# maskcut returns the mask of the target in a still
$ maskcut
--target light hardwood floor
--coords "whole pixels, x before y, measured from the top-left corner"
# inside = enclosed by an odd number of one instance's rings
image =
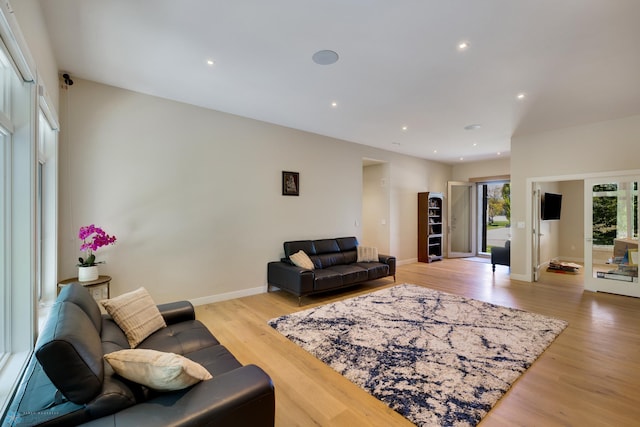
[[[446,260],[430,264],[417,263],[398,267],[396,284],[411,283],[480,300],[539,313],[567,320],[570,324],[532,366],[518,380],[482,421],[481,426],[640,426],[640,299],[607,294],[583,292],[581,275],[576,276],[543,272],[540,282],[534,284],[510,280],[508,267],[498,266],[494,275],[489,264],[456,259]],[[253,363],[263,368],[273,379],[276,391],[276,426],[412,426],[410,422],[266,325],[269,319],[322,304],[358,295],[394,285],[392,279],[381,279],[338,293],[332,293],[303,299],[303,307],[298,307],[297,298],[282,291],[268,293],[197,307],[197,316],[243,364]]]

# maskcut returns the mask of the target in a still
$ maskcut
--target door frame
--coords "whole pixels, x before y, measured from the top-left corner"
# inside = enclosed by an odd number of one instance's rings
[[[533,197],[528,196],[537,190],[536,184],[542,182],[571,181],[580,180],[585,181],[592,178],[601,178],[625,176],[629,175],[634,176],[640,174],[640,169],[628,170],[580,174],[563,175],[540,177],[531,177],[526,179],[525,212],[525,249],[524,253],[525,259],[525,273],[516,275],[512,273],[511,278],[528,282],[533,282],[534,276],[533,266],[534,236],[536,230],[534,226],[533,209]],[[513,186],[512,188],[512,196],[513,194]]]
[[[637,285],[637,282],[633,283],[629,282],[620,282],[613,280],[601,279],[593,277],[593,205],[593,185],[600,184],[618,180],[628,182],[634,181],[640,183],[640,174],[635,175],[618,175],[605,177],[585,179],[584,184],[584,233],[585,238],[584,247],[584,262],[585,266],[584,285],[585,290],[593,291],[595,292],[600,291],[635,297],[640,297],[640,290]]]

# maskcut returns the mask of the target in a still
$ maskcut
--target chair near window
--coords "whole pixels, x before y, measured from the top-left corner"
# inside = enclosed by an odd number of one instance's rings
[[[507,240],[504,247],[491,247],[491,257],[492,271],[495,272],[495,268],[496,264],[508,266],[510,267],[510,240]]]

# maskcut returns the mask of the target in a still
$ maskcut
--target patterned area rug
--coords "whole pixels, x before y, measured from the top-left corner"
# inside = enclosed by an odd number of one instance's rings
[[[564,321],[519,310],[499,306],[414,285],[403,284],[361,296],[283,316],[268,322],[272,327],[347,378],[419,426],[475,426],[519,377],[551,343],[568,324]]]

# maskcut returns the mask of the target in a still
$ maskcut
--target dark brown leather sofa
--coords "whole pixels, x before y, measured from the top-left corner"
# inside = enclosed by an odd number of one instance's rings
[[[393,276],[395,282],[396,266],[396,258],[388,255],[379,255],[379,262],[357,262],[357,250],[358,242],[355,236],[329,239],[289,241],[283,243],[285,257],[280,260],[268,263],[268,288],[276,287],[298,296],[300,302],[302,297],[313,294],[355,285],[367,281],[389,276]],[[300,250],[304,251],[314,263],[314,270],[308,270],[294,265],[288,257]]]
[[[102,426],[273,426],[275,411],[274,387],[270,378],[263,370],[254,365],[242,366],[230,352],[195,317],[193,306],[187,301],[158,305],[167,325],[146,338],[137,348],[151,349],[179,354],[199,363],[211,373],[213,378],[179,391],[159,392],[119,377],[103,359],[103,354],[130,348],[124,333],[108,315],[102,315],[97,304],[86,289],[78,284],[63,288],[39,337],[34,354],[2,422],[2,426],[73,426],[77,425]]]

